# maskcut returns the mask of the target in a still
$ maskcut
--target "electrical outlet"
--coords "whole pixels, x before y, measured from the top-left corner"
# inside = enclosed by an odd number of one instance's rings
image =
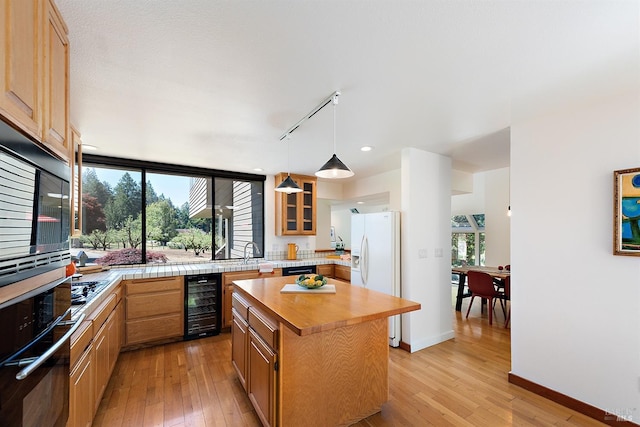
[[[437,258],[442,258],[443,256],[443,248],[435,248],[434,252],[434,256]]]
[[[427,258],[428,256],[428,250],[426,248],[422,248],[418,250],[418,257],[422,259],[423,258]]]

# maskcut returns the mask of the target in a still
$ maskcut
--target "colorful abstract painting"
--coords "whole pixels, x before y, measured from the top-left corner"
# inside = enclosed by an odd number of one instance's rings
[[[640,256],[640,168],[614,171],[614,254],[619,255],[625,255]]]

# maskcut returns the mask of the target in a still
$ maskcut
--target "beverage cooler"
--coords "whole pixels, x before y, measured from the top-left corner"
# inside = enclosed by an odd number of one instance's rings
[[[221,325],[221,312],[222,314],[221,301],[222,297],[221,290],[221,274],[205,274],[203,275],[193,275],[185,276],[185,339],[194,339],[219,334]]]

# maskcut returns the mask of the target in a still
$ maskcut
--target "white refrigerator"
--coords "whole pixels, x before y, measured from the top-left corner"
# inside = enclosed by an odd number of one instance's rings
[[[400,297],[400,212],[391,211],[377,213],[361,214],[353,214],[351,218],[351,285],[356,285],[395,296]],[[401,333],[400,315],[389,317],[389,346],[398,347],[400,343]]]

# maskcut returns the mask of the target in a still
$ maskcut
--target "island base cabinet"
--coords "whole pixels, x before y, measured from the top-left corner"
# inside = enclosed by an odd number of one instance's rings
[[[248,396],[264,426],[275,426],[276,402],[276,355],[262,340],[252,329],[249,329],[249,352],[248,356],[249,362],[248,391]]]
[[[279,351],[279,382],[278,426],[347,426],[380,411],[382,406],[388,399],[388,320],[383,318],[371,321],[309,335],[299,336],[286,327],[281,327],[281,339]]]
[[[247,372],[248,362],[247,358],[248,338],[248,324],[246,320],[239,315],[237,311],[233,308],[232,340],[232,363],[242,386],[247,392]]]

